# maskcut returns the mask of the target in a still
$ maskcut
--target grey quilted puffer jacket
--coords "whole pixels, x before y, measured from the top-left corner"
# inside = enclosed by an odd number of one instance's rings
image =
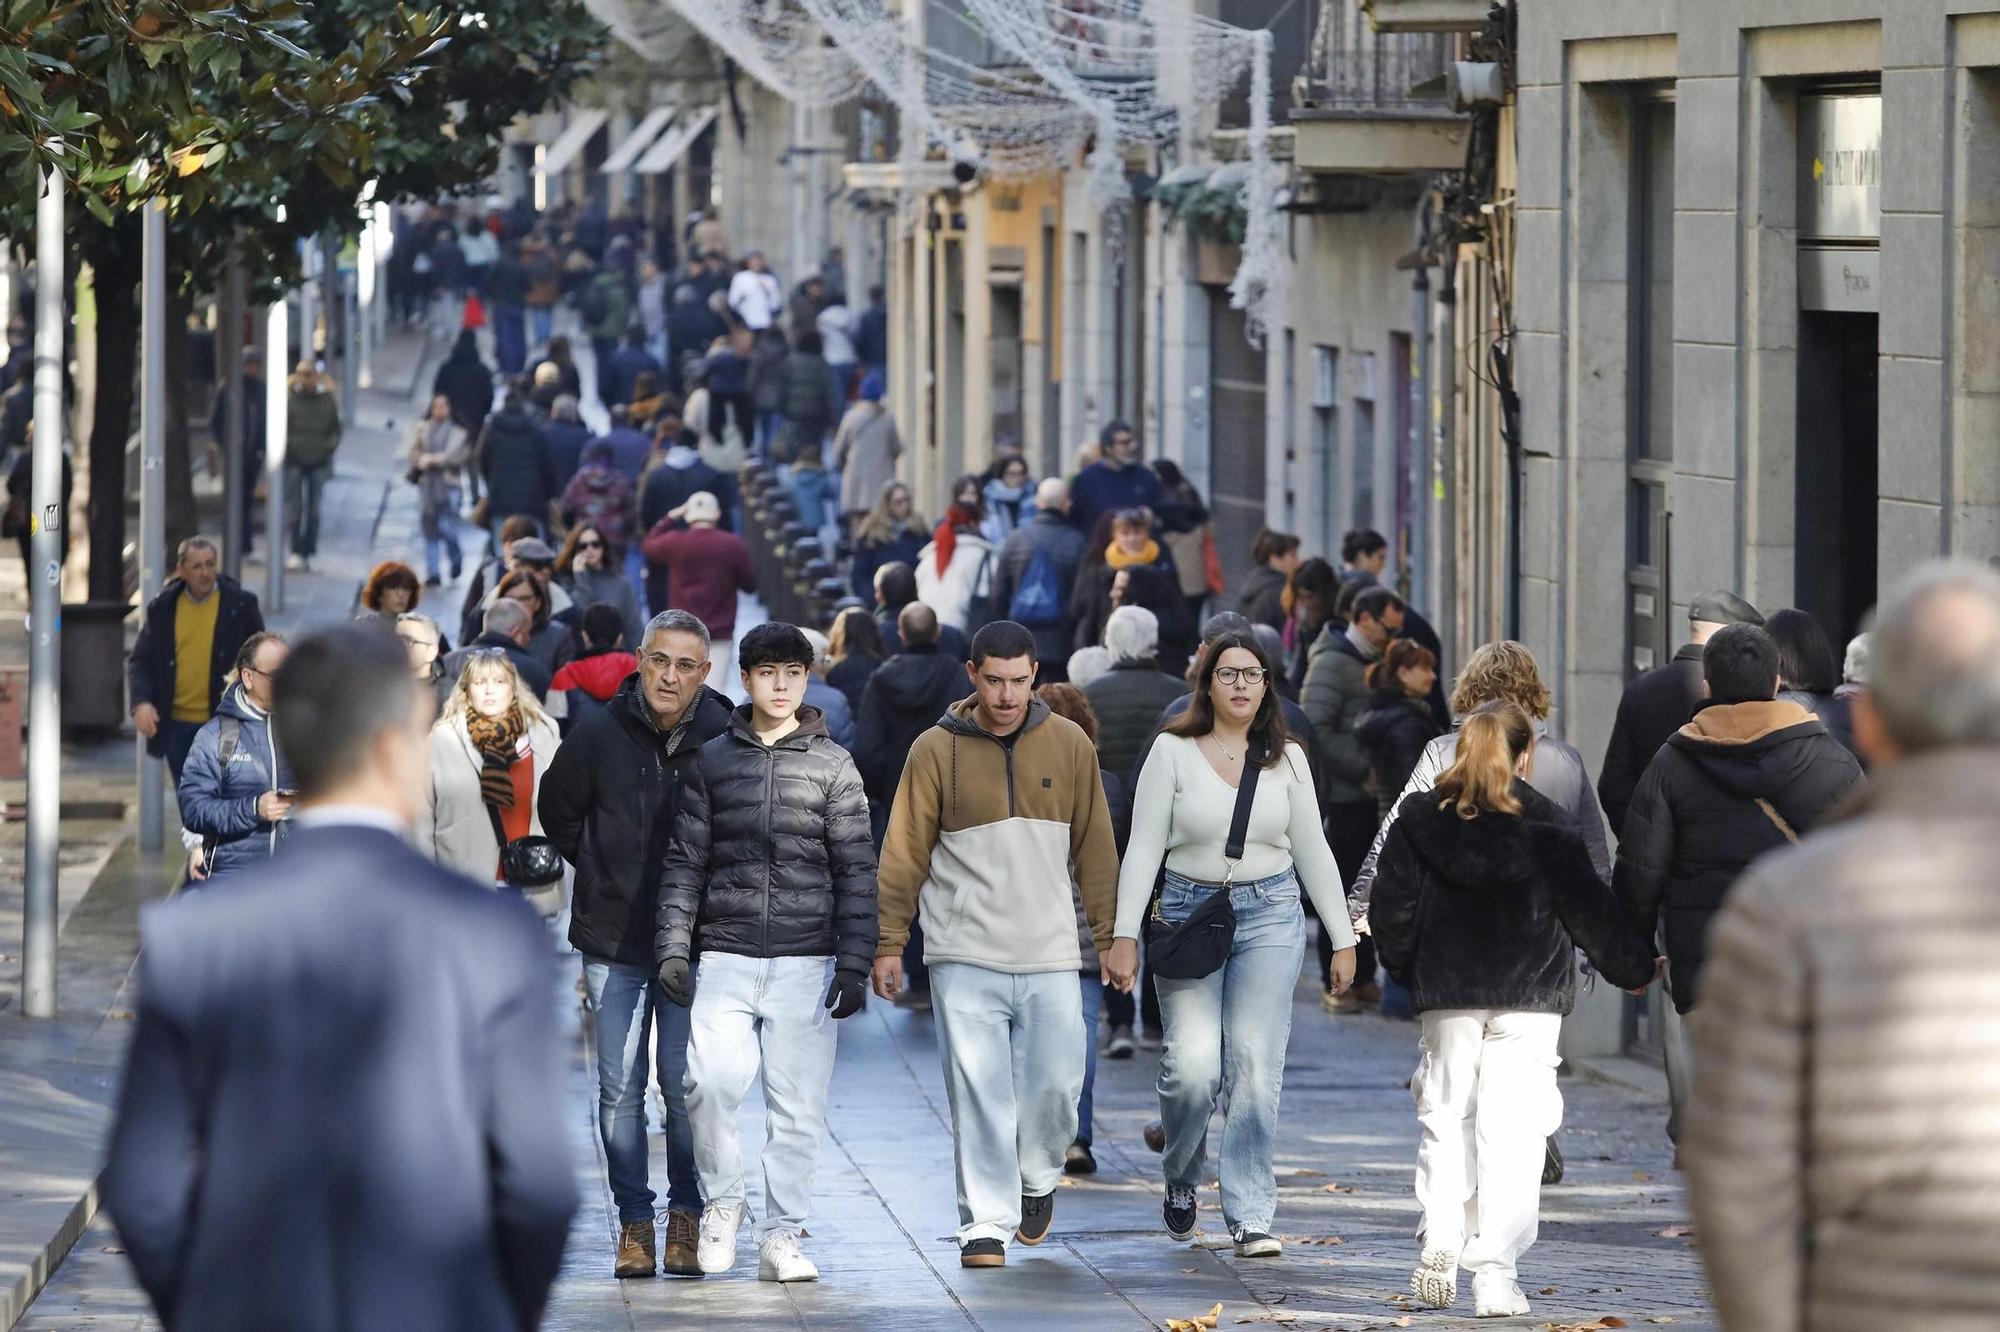
[[[1755,861],[1710,922],[1700,1002],[1688,1019],[1693,1087],[1680,1141],[1701,1248],[1722,1325],[1731,1332],[1989,1332],[2000,1320],[2000,1220],[1994,1182],[2000,1179],[2000,994],[1993,963],[2000,954],[2000,746],[1966,747],[1917,755],[1873,770],[1869,781],[1804,839]]]
[[[838,970],[864,976],[872,967],[877,938],[876,865],[866,798],[851,757],[830,738],[819,709],[802,705],[797,730],[768,747],[757,739],[747,704],[734,711],[728,730],[704,745],[684,787],[661,879],[655,940],[656,959],[692,959],[701,950],[760,957],[834,956]]]

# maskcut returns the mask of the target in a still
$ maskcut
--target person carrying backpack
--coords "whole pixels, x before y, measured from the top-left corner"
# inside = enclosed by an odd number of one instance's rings
[[[1035,493],[1036,516],[1009,535],[995,562],[992,604],[998,613],[1027,627],[1035,639],[1042,683],[1067,681],[1066,663],[1075,626],[1069,614],[1070,594],[1085,553],[1086,538],[1068,520],[1070,502],[1068,482],[1057,476],[1041,481]]]

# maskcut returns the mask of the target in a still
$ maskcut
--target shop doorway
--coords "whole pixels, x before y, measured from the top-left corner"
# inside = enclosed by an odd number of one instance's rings
[[[1868,313],[1802,310],[1799,325],[1795,535],[1797,604],[1817,617],[1838,646],[1854,634],[1877,597],[1878,407],[1879,315]]]

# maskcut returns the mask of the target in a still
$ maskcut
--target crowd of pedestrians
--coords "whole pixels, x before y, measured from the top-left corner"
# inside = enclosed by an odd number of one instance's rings
[[[1231,591],[1198,492],[1114,421],[1073,475],[1036,478],[1018,453],[955,482],[935,526],[916,515],[883,391],[881,323],[847,309],[833,264],[787,289],[757,254],[731,264],[713,227],[690,229],[687,257],[636,254],[626,233],[501,219],[440,234],[404,276],[424,302],[481,297],[503,365],[460,338],[406,454],[422,520],[424,572],[391,560],[370,573],[351,624],[286,643],[198,537],[145,613],[129,667],[133,722],[173,769],[190,846],[188,899],[148,913],[142,1012],[105,1191],[148,1289],[183,1319],[285,1307],[275,1285],[215,1270],[214,1237],[254,1232],[258,1192],[235,1159],[188,1146],[206,1125],[285,1115],[360,1073],[341,1022],[408,1022],[391,1058],[454,1070],[443,1111],[385,1155],[463,1161],[475,1182],[428,1209],[481,1255],[426,1285],[369,1284],[399,1308],[539,1308],[576,1198],[555,1117],[548,953],[580,963],[619,1278],[728,1274],[748,1226],[761,1280],[818,1280],[805,1243],[842,1022],[880,998],[934,1024],[953,1130],[960,1263],[989,1270],[1052,1234],[1061,1177],[1098,1169],[1091,1099],[1099,1059],[1158,1058],[1161,1230],[1182,1243],[1199,1232],[1212,1144],[1222,1227],[1243,1260],[1282,1253],[1273,1148],[1300,971],[1334,1011],[1412,1020],[1419,1234],[1408,1281],[1420,1303],[1450,1308],[1466,1273],[1478,1316],[1521,1317],[1543,1182],[1561,1177],[1558,1034],[1582,984],[1665,989],[1671,1117],[1728,1327],[1861,1327],[1872,1296],[1855,1273],[1907,1252],[1885,1233],[1908,1209],[1873,1189],[1885,1151],[1925,1157],[1927,1100],[1965,1069],[1949,1042],[1899,1042],[1896,1024],[1944,1021],[2000,925],[1983,892],[1988,746],[2000,740],[2000,580],[1960,565],[1923,570],[1845,651],[1802,609],[1765,615],[1725,588],[1689,600],[1687,644],[1625,690],[1595,786],[1582,756],[1550,729],[1554,697],[1526,646],[1493,641],[1452,668],[1424,617],[1389,583],[1391,542],[1358,528],[1326,559],[1290,533],[1263,532]],[[822,625],[737,622],[758,581],[736,481],[749,460],[772,469],[852,592]],[[383,1178],[379,1202],[329,1201],[257,1241],[304,1244],[333,1286],[394,1270],[409,1239],[405,1178]],[[329,1023],[262,1071],[229,1060],[296,993]],[[308,945],[387,938],[388,884],[423,893],[423,944],[323,957]],[[754,1217],[738,1111],[760,1078],[766,1107]],[[1879,839],[1925,862],[1893,921]],[[664,1210],[648,1171],[648,1091],[657,1087],[667,1145]],[[552,314],[567,299],[597,355],[587,387]],[[363,1098],[333,1096],[350,1143],[384,1133]],[[1926,1232],[1941,1270],[1989,1269],[1947,1233]],[[1819,1110],[1876,1116],[1874,1150],[1831,1129]],[[419,608],[449,568],[465,595],[456,620]],[[305,465],[293,552],[311,557],[312,464]],[[472,494],[490,556],[475,566],[459,521]],[[611,411],[597,437],[576,410],[588,386]],[[440,1003],[438,962],[480,981]],[[327,974],[270,960],[302,947]],[[222,1120],[188,1099],[234,1095]],[[1924,949],[1946,974],[1912,985]],[[224,935],[274,941],[251,960]]]

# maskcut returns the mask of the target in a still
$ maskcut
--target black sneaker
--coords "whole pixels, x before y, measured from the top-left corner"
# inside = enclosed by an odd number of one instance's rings
[[[1234,1237],[1234,1251],[1237,1257],[1250,1258],[1278,1257],[1282,1252],[1282,1242],[1265,1232],[1245,1230]]]
[[[961,1266],[968,1268],[1004,1267],[1006,1259],[1005,1246],[999,1239],[983,1238],[966,1242],[961,1249]]]
[[[1193,1238],[1196,1228],[1197,1202],[1194,1188],[1182,1186],[1168,1186],[1163,1212],[1164,1223],[1170,1238],[1177,1242],[1185,1242]]]
[[[1064,1169],[1067,1175],[1086,1175],[1093,1174],[1099,1169],[1089,1145],[1079,1140],[1072,1143],[1066,1151]]]
[[[1053,1218],[1054,1196],[1053,1192],[1041,1196],[1021,1195],[1021,1220],[1016,1233],[1016,1240],[1027,1246],[1039,1245],[1047,1235]]]

